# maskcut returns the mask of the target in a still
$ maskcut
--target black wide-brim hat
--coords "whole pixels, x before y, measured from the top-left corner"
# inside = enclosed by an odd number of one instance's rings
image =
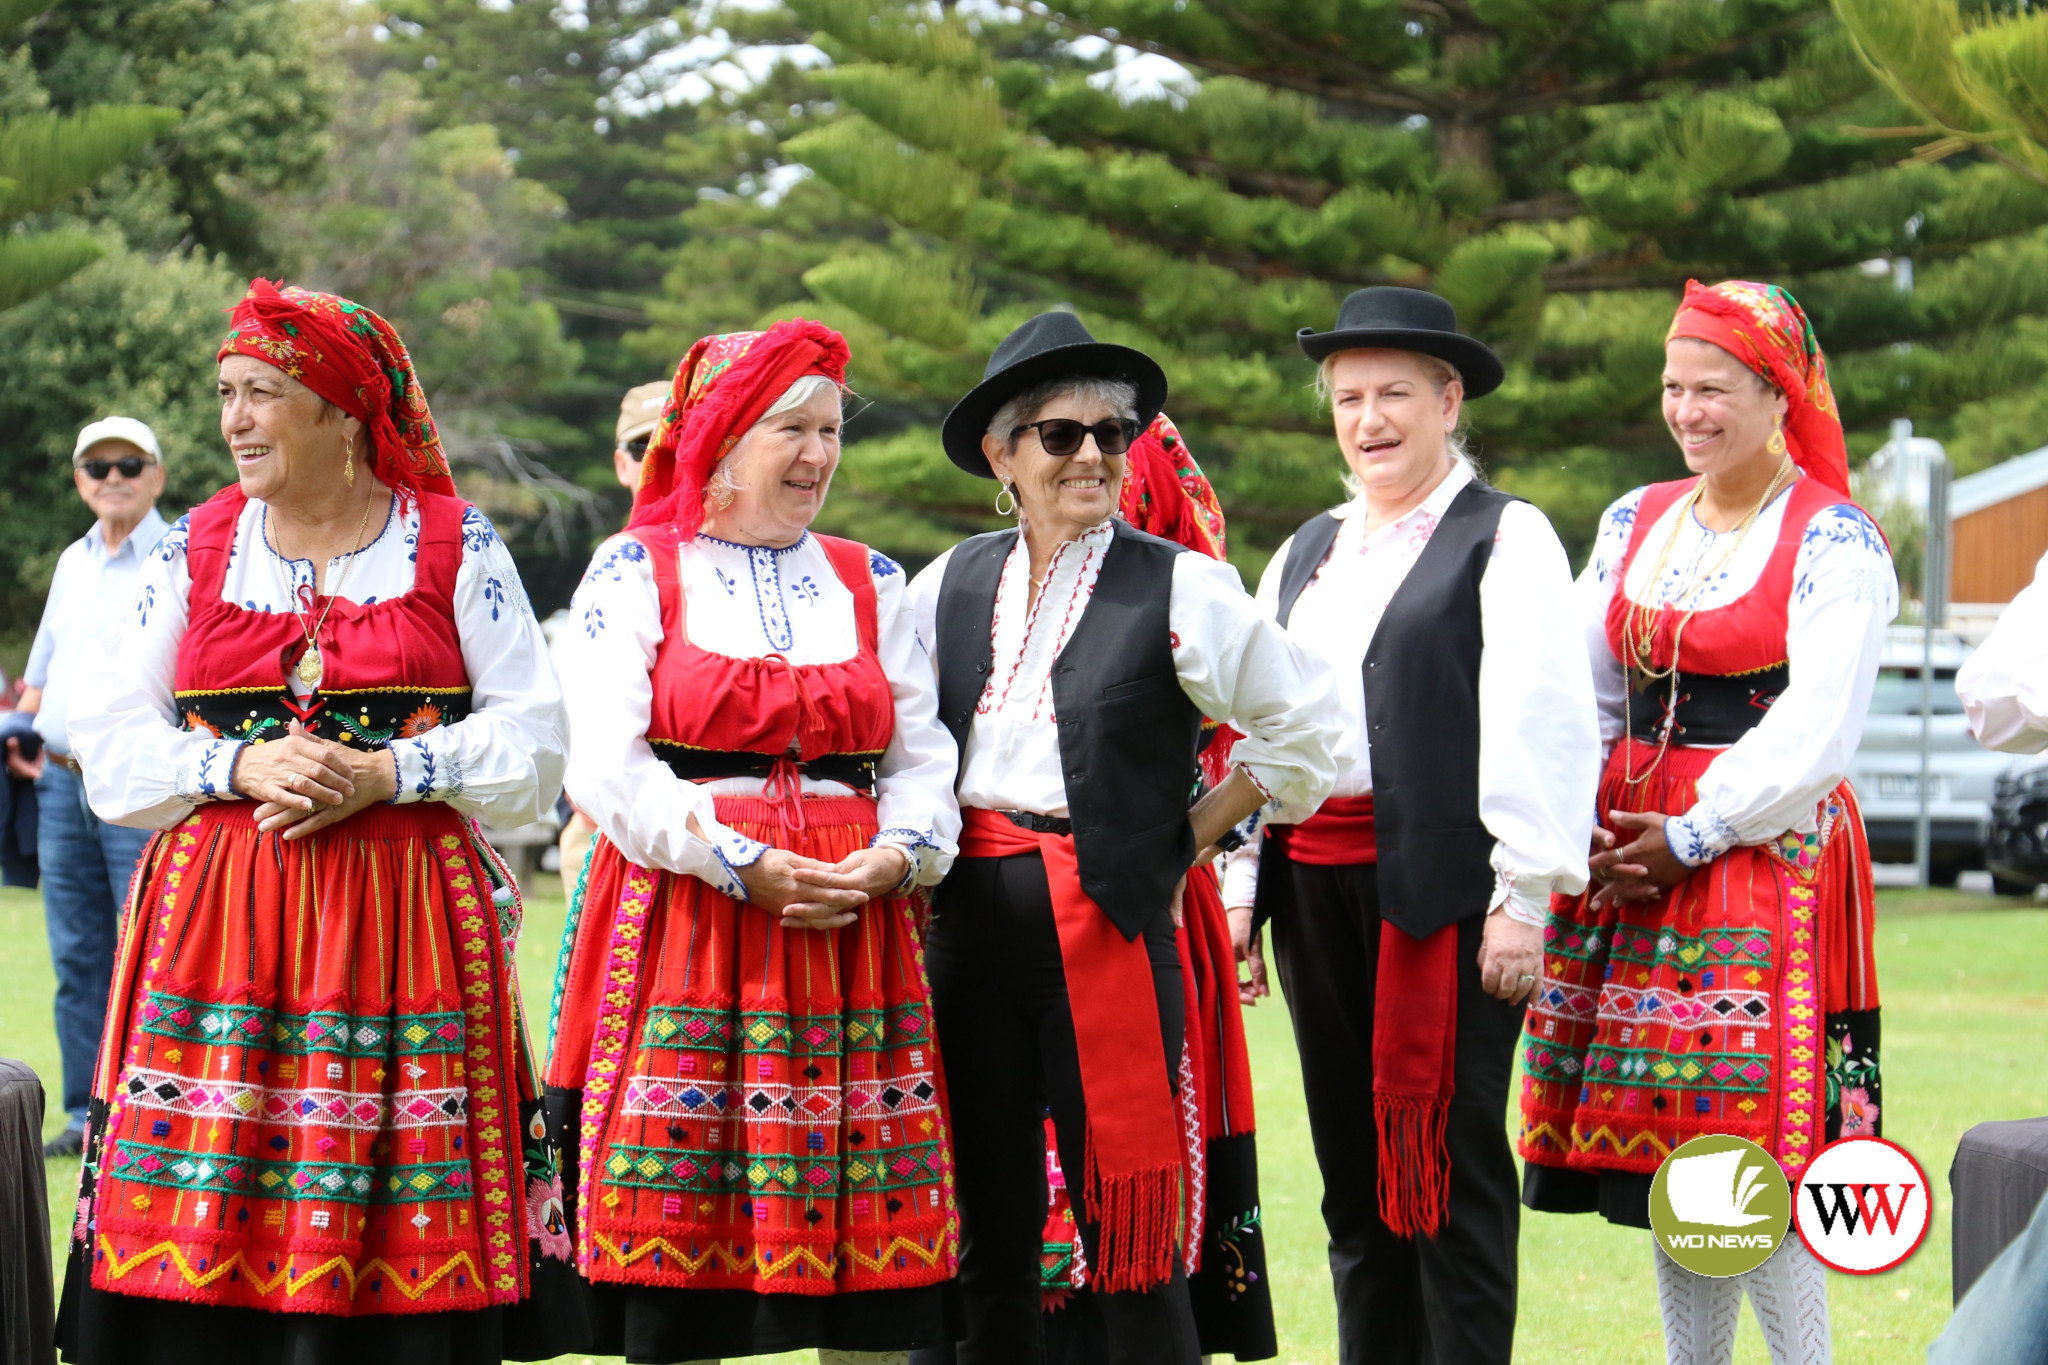
[[[1168,388],[1164,372],[1154,360],[1134,348],[1097,341],[1075,314],[1056,311],[1034,316],[1011,333],[994,350],[987,365],[984,380],[957,403],[942,423],[942,446],[955,465],[984,479],[995,477],[980,444],[996,412],[1013,396],[1043,382],[1070,377],[1124,381],[1136,387],[1136,418],[1140,431],[1149,425],[1165,404]]]
[[[1447,361],[1459,370],[1467,399],[1484,396],[1499,387],[1504,377],[1504,364],[1487,345],[1459,331],[1454,306],[1446,300],[1426,291],[1391,286],[1360,289],[1344,298],[1335,328],[1323,333],[1304,327],[1296,336],[1307,357],[1319,362],[1335,352],[1354,349],[1392,349],[1414,351]]]

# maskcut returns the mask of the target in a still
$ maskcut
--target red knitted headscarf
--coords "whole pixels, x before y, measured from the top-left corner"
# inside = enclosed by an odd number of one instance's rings
[[[842,335],[826,326],[806,319],[790,319],[761,332],[731,333],[699,339],[680,363],[645,456],[629,527],[673,522],[684,542],[693,539],[703,523],[703,491],[718,463],[798,378],[818,373],[843,386],[850,352]]]
[[[407,350],[392,326],[372,310],[339,296],[276,284],[258,277],[232,313],[231,327],[216,357],[244,354],[285,372],[365,425],[372,472],[408,499],[423,491],[453,495],[455,488],[436,427]]]
[[[1188,451],[1186,443],[1170,419],[1162,411],[1130,447],[1118,512],[1131,526],[1214,558],[1225,559],[1225,525],[1222,510],[1210,483]]]
[[[1788,397],[1785,437],[1789,455],[1800,470],[1846,497],[1850,496],[1845,440],[1838,409],[1828,378],[1825,359],[1807,315],[1794,298],[1782,287],[1747,281],[1727,281],[1708,288],[1695,280],[1689,283],[1666,339],[1684,337],[1718,345]]]

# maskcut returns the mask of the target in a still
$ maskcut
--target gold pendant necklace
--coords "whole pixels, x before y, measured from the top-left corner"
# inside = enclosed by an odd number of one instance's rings
[[[293,614],[300,624],[306,647],[296,666],[296,677],[310,691],[317,691],[324,678],[324,665],[317,638],[354,565],[355,558],[359,553],[373,497],[365,505],[347,562],[317,621],[310,623],[298,604],[298,594],[294,584],[286,582],[287,598],[292,604]],[[282,553],[277,551],[277,558],[282,561]]]

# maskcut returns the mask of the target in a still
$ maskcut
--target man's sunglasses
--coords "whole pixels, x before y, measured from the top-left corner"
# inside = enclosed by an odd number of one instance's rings
[[[1072,456],[1080,450],[1085,436],[1093,435],[1098,452],[1106,456],[1125,453],[1138,435],[1137,423],[1121,419],[1108,419],[1090,426],[1073,419],[1047,419],[1014,427],[1010,435],[1013,441],[1025,431],[1037,429],[1042,449],[1054,457]]]
[[[621,447],[625,452],[630,460],[637,463],[643,460],[649,445],[651,433],[633,438],[623,443]]]
[[[76,466],[95,481],[103,481],[117,468],[124,478],[131,480],[137,479],[145,468],[155,462],[140,456],[126,456],[115,460],[89,459]]]

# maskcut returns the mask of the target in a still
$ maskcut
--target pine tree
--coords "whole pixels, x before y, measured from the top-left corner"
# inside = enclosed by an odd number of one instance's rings
[[[2048,194],[1971,147],[1932,163],[1897,131],[1913,117],[1867,69],[1825,0],[1068,0],[1059,14],[1008,20],[909,3],[788,0],[835,64],[819,76],[844,114],[786,145],[819,178],[883,219],[889,239],[852,242],[804,273],[806,299],[785,304],[849,328],[859,382],[934,416],[975,380],[993,342],[1029,312],[1062,303],[1078,309],[1100,335],[1146,347],[1169,368],[1173,412],[1227,500],[1236,555],[1253,568],[1304,515],[1337,496],[1337,461],[1291,333],[1329,325],[1345,292],[1372,283],[1435,288],[1511,362],[1502,392],[1469,408],[1482,458],[1501,485],[1539,500],[1582,546],[1601,505],[1631,484],[1680,470],[1656,409],[1662,334],[1685,279],[1764,278],[1799,295],[1829,352],[1853,446],[1868,451],[1894,415],[1935,426],[1969,405],[2033,385],[2048,369],[2039,315],[2048,309]],[[928,430],[851,447],[841,481],[931,528],[972,526],[985,489],[952,475]],[[1183,89],[1124,99],[1095,79],[1111,43],[1169,56],[1193,73]],[[1899,259],[1917,266],[1910,294],[1890,278]]]

